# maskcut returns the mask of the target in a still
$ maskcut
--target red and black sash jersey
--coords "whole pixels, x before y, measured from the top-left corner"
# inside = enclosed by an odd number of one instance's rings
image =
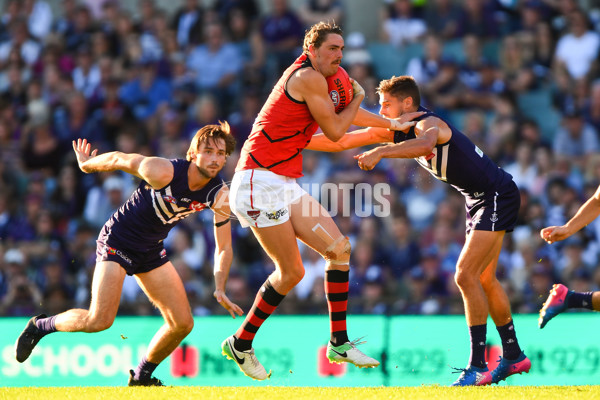
[[[287,82],[294,72],[302,68],[313,68],[307,56],[303,54],[286,70],[273,89],[255,121],[252,130],[241,151],[240,158],[236,167],[236,171],[257,168],[265,168],[277,174],[294,178],[302,177],[302,150],[307,146],[318,127],[306,103],[295,100],[289,94],[286,89]]]

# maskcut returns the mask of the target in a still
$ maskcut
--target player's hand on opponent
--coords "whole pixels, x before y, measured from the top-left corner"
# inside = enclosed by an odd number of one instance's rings
[[[541,238],[551,245],[554,242],[563,240],[571,236],[571,234],[568,229],[564,226],[552,226],[541,229],[540,234]]]
[[[419,112],[414,112],[405,114],[399,117],[394,119],[390,119],[391,125],[389,129],[391,131],[406,131],[417,123],[417,121],[411,121],[414,119],[426,113],[422,111],[417,111]]]
[[[375,148],[358,155],[355,155],[354,158],[357,159],[359,167],[363,170],[367,171],[373,169],[382,158],[379,148]]]
[[[77,141],[72,141],[72,145],[77,159],[78,164],[80,168],[83,172],[88,173],[88,172],[84,166],[84,163],[97,155],[98,151],[97,148],[90,153],[91,148],[91,144],[85,139],[78,138]]]
[[[353,97],[360,96],[365,96],[365,91],[359,83],[355,80],[351,78],[350,77],[350,81],[352,85],[353,89]]]
[[[226,295],[222,290],[217,290],[214,291],[213,295],[216,299],[219,304],[227,310],[234,319],[236,318],[236,314],[242,316],[244,311],[236,304],[230,301]]]

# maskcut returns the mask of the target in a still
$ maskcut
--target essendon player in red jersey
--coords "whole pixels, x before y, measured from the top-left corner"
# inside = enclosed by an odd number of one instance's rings
[[[351,124],[395,129],[404,129],[412,126],[411,115],[406,115],[400,120],[390,120],[358,108],[364,96],[364,90],[353,81],[354,98],[341,112],[336,113],[328,92],[326,77],[336,74],[341,61],[344,44],[341,30],[337,25],[320,22],[311,27],[304,37],[303,54],[283,73],[256,119],[250,135],[243,147],[231,186],[231,207],[244,227],[250,226],[261,245],[274,262],[275,270],[262,286],[247,317],[236,333],[222,342],[223,354],[234,360],[245,374],[254,379],[263,380],[270,376],[254,355],[252,342],[259,327],[276,308],[285,296],[304,277],[304,269],[297,244],[297,238],[320,253],[326,259],[325,289],[329,310],[331,334],[327,354],[331,362],[349,362],[359,367],[376,367],[380,363],[356,348],[357,341],[349,341],[346,329],[346,311],[348,298],[350,246],[349,239],[342,234],[325,209],[296,183],[295,178],[302,176],[302,152],[319,126],[329,139],[336,141],[342,137]]]

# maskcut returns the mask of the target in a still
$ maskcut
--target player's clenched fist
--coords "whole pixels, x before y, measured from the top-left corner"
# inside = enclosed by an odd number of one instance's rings
[[[374,149],[370,150],[361,154],[354,156],[355,159],[357,159],[359,167],[364,170],[368,171],[373,169],[382,158],[379,148]]]
[[[540,231],[540,235],[543,240],[550,244],[554,242],[563,240],[570,236],[571,234],[568,229],[564,226],[552,226],[544,228]]]
[[[355,80],[351,78],[351,81],[353,89],[353,95],[354,97],[361,96],[365,97],[365,91],[359,83]]]

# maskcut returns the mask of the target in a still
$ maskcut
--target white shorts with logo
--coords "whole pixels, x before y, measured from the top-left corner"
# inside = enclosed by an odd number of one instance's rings
[[[242,227],[254,226],[259,228],[273,226],[289,221],[289,205],[297,201],[307,192],[298,185],[295,179],[273,173],[267,170],[250,169],[235,172],[230,186],[230,207],[239,220]]]

